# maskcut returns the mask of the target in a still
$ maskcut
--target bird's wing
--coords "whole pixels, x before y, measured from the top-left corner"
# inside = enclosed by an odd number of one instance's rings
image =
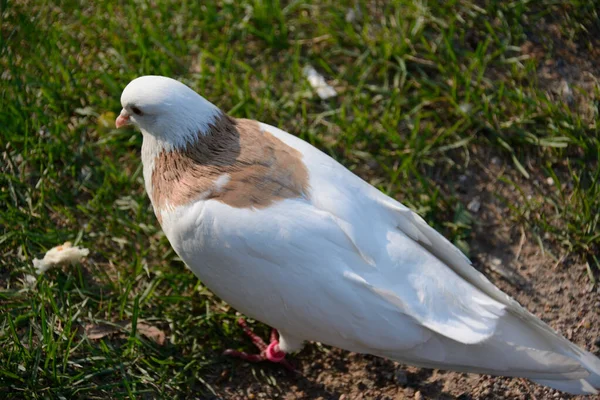
[[[470,266],[465,256],[419,217],[403,205],[389,198],[350,172],[335,161],[306,143],[276,128],[263,124],[262,127],[302,152],[310,174],[310,202],[314,208],[331,217],[371,270],[354,270],[351,265],[344,271],[345,279],[359,290],[367,289],[371,295],[382,299],[427,328],[462,343],[478,343],[493,335],[498,319],[505,313],[505,306],[512,300],[497,289],[482,275]],[[481,281],[481,285],[472,284],[465,276]],[[492,293],[498,292],[497,299],[489,295],[486,290]],[[451,267],[457,262],[464,271]]]

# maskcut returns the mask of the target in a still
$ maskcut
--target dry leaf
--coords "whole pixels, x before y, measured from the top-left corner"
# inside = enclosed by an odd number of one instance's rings
[[[97,340],[113,334],[121,332],[121,327],[112,325],[105,325],[87,324],[84,328],[87,337],[92,340]]]
[[[117,334],[121,334],[121,336],[125,336],[124,330],[130,331],[132,326],[131,322],[122,321],[112,325],[104,324],[100,325],[96,324],[89,324],[84,327],[85,333],[88,338],[92,340],[98,340],[110,335]],[[164,331],[143,321],[138,321],[136,331],[161,346],[165,344],[166,339],[166,335]]]
[[[154,326],[148,325],[143,322],[137,322],[137,331],[141,334],[152,340],[161,346],[164,345],[166,338],[165,332]]]

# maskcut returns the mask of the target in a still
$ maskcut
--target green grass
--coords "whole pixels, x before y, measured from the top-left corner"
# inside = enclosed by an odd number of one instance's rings
[[[218,355],[226,346],[242,346],[233,311],[210,294],[177,259],[160,230],[144,193],[139,152],[142,137],[134,131],[112,129],[122,88],[136,76],[156,73],[178,78],[234,116],[257,119],[286,129],[319,147],[388,194],[408,204],[467,251],[471,229],[478,219],[466,210],[456,190],[459,175],[476,165],[478,154],[495,154],[507,164],[504,182],[522,191],[516,198],[501,198],[511,209],[506,222],[521,225],[538,236],[546,248],[590,264],[592,278],[599,268],[600,216],[598,90],[572,89],[583,101],[570,106],[538,80],[535,60],[524,57],[519,48],[530,36],[547,37],[537,28],[539,21],[553,21],[563,33],[563,39],[589,48],[600,28],[597,11],[590,2],[530,1],[428,1],[400,0],[377,6],[373,2],[225,1],[216,2],[140,1],[125,6],[108,1],[42,3],[1,1],[0,84],[0,397],[28,398],[187,397],[190,392],[211,395],[210,383],[202,384],[218,364],[231,363]],[[30,287],[22,282],[24,274],[32,274],[32,259],[68,239],[91,249],[85,264],[51,270]],[[167,344],[160,346],[134,330],[124,329],[122,334],[92,341],[83,333],[85,325],[141,319],[168,332]],[[317,98],[302,75],[302,68],[310,63],[333,83],[340,95],[324,102]],[[561,43],[542,39],[546,59],[552,59]],[[552,177],[553,187],[533,184]],[[355,21],[345,18],[352,7]]]

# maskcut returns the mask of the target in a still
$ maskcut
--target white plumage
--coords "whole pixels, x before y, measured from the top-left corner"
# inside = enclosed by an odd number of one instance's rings
[[[460,251],[405,206],[377,190],[328,156],[304,141],[277,128],[261,123],[260,128],[299,153],[308,174],[309,191],[301,196],[275,201],[267,207],[235,207],[207,196],[200,196],[183,204],[169,204],[159,210],[162,228],[177,253],[206,286],[240,312],[278,329],[281,350],[287,352],[299,350],[305,340],[317,341],[356,352],[373,354],[417,366],[529,378],[541,384],[572,393],[592,394],[600,387],[600,360],[562,337],[487,280]],[[167,173],[156,169],[156,160],[161,153],[181,150],[189,146],[201,146],[220,110],[184,85],[169,78],[148,76],[136,79],[125,88],[121,100],[123,108],[116,126],[133,123],[139,126],[144,136],[142,155],[147,192],[153,198],[153,174]],[[214,190],[218,191],[230,183],[231,175],[222,174]],[[142,115],[132,112],[134,106]]]

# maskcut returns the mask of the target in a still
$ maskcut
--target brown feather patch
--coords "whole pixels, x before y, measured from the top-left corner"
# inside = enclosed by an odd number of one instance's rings
[[[197,142],[189,145],[183,150],[163,151],[155,160],[154,170],[152,174],[152,199],[157,218],[161,221],[160,210],[167,205],[175,207],[186,204],[198,199],[213,199],[237,208],[264,208],[280,200],[308,196],[309,181],[307,168],[302,161],[301,153],[262,129],[256,121],[232,118],[223,114],[214,121],[206,135],[199,134]]]

